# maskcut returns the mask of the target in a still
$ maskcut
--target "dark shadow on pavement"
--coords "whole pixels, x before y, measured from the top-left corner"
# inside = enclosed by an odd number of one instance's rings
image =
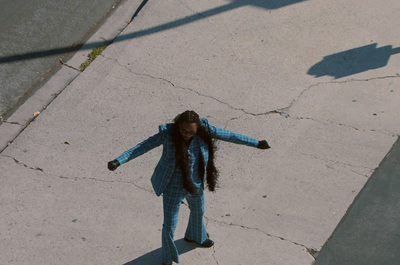
[[[162,262],[162,255],[161,248],[152,251],[127,263],[123,264],[124,265],[152,265],[161,264]],[[196,244],[185,242],[184,239],[180,239],[175,241],[175,243],[177,247],[179,255],[181,255],[188,252],[193,250],[196,248]]]
[[[400,47],[393,49],[391,45],[377,48],[377,42],[372,44],[368,45],[337,53],[331,55],[325,56],[321,62],[319,62],[310,68],[308,72],[309,75],[315,75],[315,77],[328,76],[332,76],[336,79],[352,75],[374,69],[377,69],[386,66],[391,56],[400,52]]]
[[[208,10],[188,16],[183,18],[150,28],[127,34],[121,35],[114,40],[111,40],[107,42],[95,42],[84,44],[81,43],[71,47],[69,46],[32,52],[21,54],[8,55],[0,58],[0,64],[12,62],[16,61],[29,60],[37,58],[50,56],[58,54],[64,54],[82,49],[85,50],[91,50],[97,47],[106,45],[115,42],[119,42],[133,39],[145,36],[175,28],[207,18],[235,9],[246,6],[253,6],[258,8],[262,8],[270,10],[277,9],[290,5],[306,1],[308,0],[235,0],[231,0],[228,4]],[[132,19],[135,17],[148,1],[149,0],[144,0],[132,17]]]

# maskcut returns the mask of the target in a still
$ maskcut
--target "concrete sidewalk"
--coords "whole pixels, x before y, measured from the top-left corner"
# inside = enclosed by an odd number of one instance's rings
[[[273,148],[267,151],[220,142],[216,160],[221,175],[220,188],[216,193],[206,193],[206,213],[207,229],[216,245],[211,249],[197,249],[182,240],[188,217],[188,207],[182,207],[175,237],[181,254],[181,264],[209,265],[256,264],[309,265],[333,232],[359,192],[395,142],[400,132],[400,56],[397,52],[400,31],[399,2],[394,0],[374,1],[320,1],[316,0],[256,1],[229,0],[223,1],[166,0],[148,2],[137,16],[84,72],[78,72],[67,66],[78,65],[79,57],[72,58],[35,96],[57,90],[57,95],[39,105],[25,104],[0,127],[1,141],[5,148],[0,155],[0,210],[0,264],[113,264],[146,265],[161,264],[160,252],[162,219],[162,200],[152,192],[150,177],[162,151],[157,148],[110,173],[105,165],[124,151],[155,133],[159,124],[171,121],[175,115],[187,109],[194,109],[214,125],[268,141]],[[142,2],[126,0],[103,27],[111,27],[117,23],[123,26]],[[41,114],[31,121],[31,115],[39,109]]]

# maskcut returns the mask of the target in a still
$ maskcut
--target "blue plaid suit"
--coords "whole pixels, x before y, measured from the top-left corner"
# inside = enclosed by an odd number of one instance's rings
[[[180,169],[176,167],[175,148],[171,138],[170,131],[172,124],[164,124],[159,126],[159,132],[151,137],[125,152],[116,159],[121,165],[145,153],[158,146],[163,145],[163,152],[151,178],[153,188],[157,196],[163,195],[163,202],[164,220],[162,232],[162,247],[163,263],[170,264],[174,261],[179,263],[179,255],[173,240],[176,227],[178,220],[178,216],[181,203],[186,197],[190,210],[190,214],[189,221],[185,235],[185,238],[195,241],[201,244],[207,239],[207,235],[203,220],[204,212],[204,183],[205,177],[199,175],[198,164],[201,158],[204,163],[204,168],[203,172],[206,172],[206,168],[208,161],[208,145],[201,138],[194,135],[189,147],[188,151],[190,155],[189,162],[191,169],[191,177],[199,192],[199,196],[193,196],[184,189],[182,183],[182,177]],[[250,137],[210,125],[207,119],[201,119],[201,126],[205,128],[214,138],[221,140],[239,144],[257,147],[259,141]]]
[[[160,196],[166,188],[174,173],[176,161],[175,154],[175,148],[171,139],[170,130],[172,124],[164,124],[159,126],[159,133],[151,137],[125,152],[120,156],[117,159],[121,165],[149,151],[154,148],[163,144],[163,150],[162,155],[157,165],[151,178],[153,188],[157,196]],[[213,137],[217,139],[229,142],[246,145],[254,147],[258,146],[258,140],[230,131],[210,125],[207,119],[201,119],[201,125],[206,128]],[[208,146],[203,140],[199,139],[200,143],[201,154],[204,160],[205,168],[208,161]],[[194,137],[197,138],[196,134]]]

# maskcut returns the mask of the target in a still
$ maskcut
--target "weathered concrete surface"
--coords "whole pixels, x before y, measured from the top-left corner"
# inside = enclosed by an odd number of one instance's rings
[[[162,213],[161,198],[157,198],[152,191],[149,179],[162,150],[156,149],[110,173],[106,168],[106,162],[156,132],[158,124],[171,121],[175,115],[187,109],[193,109],[216,125],[271,142],[272,149],[266,151],[220,142],[216,159],[221,173],[220,189],[215,193],[206,193],[206,211],[207,229],[216,243],[213,249],[194,249],[182,240],[189,210],[183,205],[176,235],[183,264],[312,264],[314,252],[320,250],[370,176],[390,149],[400,133],[399,117],[400,107],[399,75],[400,55],[381,53],[385,62],[366,69],[352,49],[376,43],[380,46],[399,47],[400,20],[397,15],[400,5],[397,1],[251,1],[149,1],[136,18],[103,53],[84,72],[77,76],[49,106],[1,153],[2,179],[1,193],[2,208],[1,233],[7,235],[1,246],[1,264],[47,264],[55,261],[59,264],[118,264],[141,265],[160,264]],[[336,58],[351,55],[352,63],[338,63]],[[326,57],[344,52],[345,56]],[[340,73],[334,71],[343,65]]]

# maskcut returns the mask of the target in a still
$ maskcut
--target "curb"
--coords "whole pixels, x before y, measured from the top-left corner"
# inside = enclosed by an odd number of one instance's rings
[[[0,153],[4,151],[29,125],[32,122],[52,103],[55,98],[59,95],[83,72],[79,70],[80,65],[87,60],[89,53],[95,48],[99,46],[110,45],[122,32],[139,12],[147,2],[147,0],[123,0],[113,5],[104,17],[94,27],[100,26],[96,31],[80,49],[73,54],[68,53],[59,58],[59,62],[55,63],[52,69],[55,73],[44,82],[41,87],[9,116],[0,120]],[[69,55],[73,56],[65,62],[62,60]],[[88,32],[93,31],[92,27]]]

